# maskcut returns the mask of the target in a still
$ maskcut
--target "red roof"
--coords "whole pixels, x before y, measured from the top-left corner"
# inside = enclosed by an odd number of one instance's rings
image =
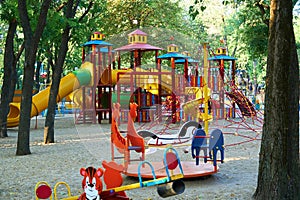
[[[101,32],[97,31],[92,34],[103,34]]]
[[[136,30],[128,34],[129,35],[142,35],[147,36],[147,34],[142,31],[138,29],[136,29]]]
[[[130,44],[114,49],[116,51],[125,51],[140,50],[144,51],[157,50],[163,50],[162,48],[156,47],[148,44],[142,43],[133,43],[135,44]]]

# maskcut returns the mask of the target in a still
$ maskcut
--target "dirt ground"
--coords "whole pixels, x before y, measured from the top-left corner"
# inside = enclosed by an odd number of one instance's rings
[[[43,145],[43,135],[44,117],[38,117],[36,129],[36,118],[32,119],[31,127],[30,143],[31,155],[23,156],[16,156],[17,128],[10,129],[8,133],[9,137],[0,140],[1,164],[2,174],[0,180],[0,199],[14,199],[18,200],[23,199],[27,200],[35,199],[34,190],[36,183],[40,181],[46,181],[53,187],[58,181],[63,181],[69,184],[72,195],[80,195],[82,192],[81,185],[82,177],[79,173],[80,168],[89,166],[102,167],[101,162],[104,160],[111,161],[110,132],[110,124],[95,124],[75,125],[73,115],[57,117],[55,124],[55,144]],[[219,128],[224,132],[225,146],[225,162],[218,164],[219,168],[219,172],[213,175],[209,176],[191,179],[184,179],[185,191],[179,195],[166,198],[167,199],[202,199],[206,200],[217,199],[251,199],[257,185],[258,159],[260,144],[260,140],[255,138],[260,138],[260,136],[250,130],[244,130],[236,124],[228,128],[224,127],[230,123],[224,121],[210,123],[209,129]],[[161,199],[157,192],[157,188],[154,186],[125,191],[128,196],[133,199]],[[191,155],[183,152],[186,147],[178,147],[174,146],[179,154],[181,161],[193,161]],[[162,159],[162,149],[155,149],[155,152],[146,155],[146,160],[153,161]],[[136,178],[124,176],[124,185],[136,183],[140,180]],[[63,187],[59,187],[58,193],[61,198],[67,196],[66,191]],[[136,128],[139,129],[141,124],[136,123]],[[126,125],[121,125],[121,129],[126,127]],[[165,129],[163,124],[160,129]],[[175,127],[173,131],[177,131]]]

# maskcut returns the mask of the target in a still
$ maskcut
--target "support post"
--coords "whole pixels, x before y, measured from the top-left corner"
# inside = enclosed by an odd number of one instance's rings
[[[208,102],[209,98],[208,93],[208,84],[207,86],[208,80],[208,56],[207,43],[205,43],[203,44],[204,54],[204,86],[204,99],[205,103],[204,110],[204,129],[206,134],[208,134]]]

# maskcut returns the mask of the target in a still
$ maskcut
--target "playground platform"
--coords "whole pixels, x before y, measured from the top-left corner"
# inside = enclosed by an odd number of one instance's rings
[[[195,161],[181,161],[182,168],[184,176],[184,179],[200,177],[202,177],[214,174],[218,172],[218,167],[216,168],[210,163],[200,163],[199,165],[195,165]],[[154,169],[156,177],[159,178],[166,177],[166,170],[165,170],[163,162],[159,162],[151,162],[152,165]],[[127,170],[124,174],[131,177],[138,177],[138,164],[129,164]],[[147,166],[140,168],[142,178],[148,179],[152,179],[153,178],[151,169]],[[176,174],[180,173],[179,168],[177,168],[172,172]]]

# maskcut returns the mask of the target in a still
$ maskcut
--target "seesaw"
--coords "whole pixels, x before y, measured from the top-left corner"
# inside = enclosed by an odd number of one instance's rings
[[[102,165],[107,169],[104,171],[100,168],[96,169],[92,167],[87,168],[83,168],[79,171],[84,177],[82,188],[84,189],[84,193],[80,196],[72,196],[69,185],[64,182],[58,182],[55,186],[53,192],[54,200],[58,200],[57,190],[57,186],[61,184],[65,185],[67,189],[68,197],[60,198],[62,200],[87,200],[89,196],[97,200],[104,199],[102,200],[115,199],[129,199],[124,191],[146,187],[157,186],[157,191],[160,197],[167,197],[180,194],[184,192],[185,188],[184,182],[181,180],[184,176],[182,169],[181,163],[176,150],[170,147],[165,150],[163,162],[166,175],[165,177],[158,178],[151,163],[148,161],[143,161],[138,164],[138,172],[139,182],[137,183],[121,186],[123,182],[122,176],[119,174],[123,170],[122,166],[114,162],[109,162],[103,161]],[[35,191],[35,196],[36,200],[41,199],[48,199],[52,200],[52,190],[50,186],[47,182],[41,181],[36,184]],[[141,170],[145,165],[147,165],[151,168],[152,180],[142,181]],[[104,174],[104,179],[107,189],[102,190],[102,182],[99,178]],[[176,174],[173,170],[179,168],[180,173]],[[90,182],[85,178],[90,177]],[[93,171],[93,175],[89,174]]]
[[[180,194],[184,192],[185,186],[182,180],[181,180],[184,176],[181,163],[177,151],[172,147],[167,147],[164,152],[163,166],[164,166],[162,170],[165,172],[165,176],[159,177],[152,164],[148,161],[141,161],[138,165],[137,170],[137,174],[139,179],[139,183],[136,183],[128,185],[118,187],[102,191],[105,193],[110,193],[112,194],[123,191],[146,187],[157,186],[157,191],[159,195],[164,198],[167,197]],[[142,178],[144,178],[142,169],[146,169],[145,164],[146,164],[150,167],[151,175],[148,177],[153,179],[152,180],[142,181]],[[178,169],[178,174],[173,170]]]

